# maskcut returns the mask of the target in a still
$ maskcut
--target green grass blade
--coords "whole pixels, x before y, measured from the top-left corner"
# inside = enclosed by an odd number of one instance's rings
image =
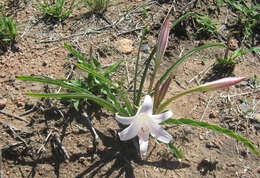
[[[134,115],[135,110],[134,109],[132,106],[127,93],[123,85],[124,81],[124,73],[122,73],[121,78],[120,85],[120,89],[118,88],[117,90],[125,105],[128,112],[128,115],[126,116],[130,116]]]
[[[255,147],[252,143],[245,138],[239,135],[228,129],[219,127],[219,126],[207,123],[208,122],[203,122],[195,121],[191,119],[182,118],[180,119],[169,119],[163,122],[162,124],[186,124],[195,126],[199,126],[205,128],[222,133],[227,135],[241,142],[246,146],[250,148],[252,152],[259,156],[260,154],[260,153]]]
[[[176,20],[175,21],[170,27],[170,31],[171,30],[184,19],[195,14],[194,12],[189,12],[185,14]]]
[[[160,83],[162,83],[169,75],[177,66],[187,58],[193,54],[201,50],[211,47],[225,47],[225,45],[221,43],[214,43],[212,44],[208,44],[200,46],[191,50],[184,55],[175,62],[163,75],[160,79]]]
[[[132,116],[134,110],[133,109],[133,108],[127,96],[128,96],[127,93],[124,93],[114,84],[102,74],[96,72],[96,71],[89,67],[87,67],[81,64],[77,64],[78,67],[86,71],[90,74],[97,78],[98,79],[106,85],[109,85],[110,87],[115,89],[118,93],[126,105],[128,109],[128,110]]]
[[[147,29],[147,25],[146,25],[143,30],[143,31],[139,45],[137,56],[135,67],[134,83],[134,102],[136,105],[136,94],[137,80],[138,66],[139,66],[140,54],[140,53],[142,46],[144,37],[145,39],[145,34]]]
[[[87,66],[81,64],[77,64],[78,67],[86,71],[90,74],[97,78],[105,84],[110,85],[110,87],[117,88],[115,84],[114,84],[104,76],[104,75],[97,72],[93,69],[91,67],[87,67]]]
[[[107,100],[113,104],[116,108],[118,108],[120,116],[121,115],[123,115],[128,116],[128,112],[122,107],[121,106],[121,105],[117,97],[112,93],[108,87],[104,86],[103,89],[103,91],[104,89],[106,93],[105,93],[107,97]]]
[[[106,76],[113,72],[115,72],[121,63],[125,61],[121,61],[117,63],[110,66],[104,71],[103,75]]]
[[[78,62],[82,63],[87,66],[89,66],[91,65],[87,63],[84,57],[79,54],[79,52],[74,49],[70,44],[64,43],[64,47],[74,56],[77,58]]]
[[[70,90],[73,91],[78,92],[91,93],[88,90],[81,88],[67,82],[65,81],[67,80],[61,79],[52,79],[39,77],[27,76],[16,76],[16,78],[22,80],[27,81],[31,81],[43,83],[56,85]]]
[[[26,93],[27,96],[42,97],[56,98],[58,99],[67,98],[71,98],[76,99],[85,98],[89,100],[91,100],[95,102],[101,106],[102,106],[107,109],[113,113],[115,113],[119,112],[118,108],[116,107],[111,103],[103,99],[92,94],[82,93],[61,93],[57,94],[41,93]]]
[[[172,143],[169,143],[168,145],[170,150],[176,155],[177,159],[181,160],[184,156],[183,155]]]
[[[135,104],[137,105],[135,106],[139,106],[140,102],[140,100],[144,84],[146,77],[150,64],[151,60],[152,60],[154,55],[155,55],[157,48],[157,46],[155,46],[150,54],[150,55],[146,61],[145,64],[145,69],[142,76],[139,88],[137,95],[136,102]]]

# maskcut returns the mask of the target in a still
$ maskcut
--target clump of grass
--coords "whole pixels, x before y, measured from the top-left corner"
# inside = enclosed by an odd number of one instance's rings
[[[110,0],[83,0],[84,3],[88,5],[88,6],[91,10],[94,13],[99,14],[103,14],[107,9],[110,2]]]
[[[0,39],[1,43],[0,46],[0,50],[6,51],[8,46],[11,45],[13,45],[17,36],[17,28],[15,20],[15,16],[7,17],[5,13],[2,9],[4,8],[2,7],[0,7],[0,12],[1,10],[0,17]]]
[[[204,14],[196,14],[198,13],[194,14],[193,16],[196,20],[196,22],[199,28],[197,31],[197,33],[201,33],[205,34],[205,33],[209,34],[206,36],[215,35],[217,34],[216,25],[217,24],[213,24],[211,18],[208,16]]]
[[[238,14],[237,18],[238,17],[237,25],[239,28],[245,40],[246,39],[250,39],[250,37],[252,37],[254,32],[256,31],[255,28],[260,25],[260,17],[259,12],[260,6],[259,4],[255,5],[252,4],[250,7],[244,0],[240,2],[232,0],[228,0],[227,2],[232,8],[241,13],[236,13]]]
[[[42,13],[44,17],[51,17],[51,18],[60,22],[64,20],[71,14],[73,9],[75,6],[75,0],[72,0],[69,8],[65,8],[65,5],[66,1],[64,0],[41,0],[43,1],[38,0],[34,0],[38,8]]]

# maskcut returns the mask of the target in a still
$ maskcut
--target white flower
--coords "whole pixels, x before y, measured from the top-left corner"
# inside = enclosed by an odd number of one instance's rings
[[[142,105],[138,110],[135,116],[129,117],[122,117],[116,114],[115,118],[119,122],[125,125],[131,125],[119,133],[120,139],[121,141],[129,140],[133,138],[138,135],[139,139],[140,153],[142,154],[146,154],[148,146],[149,134],[149,133],[158,140],[165,143],[169,143],[172,138],[172,136],[163,129],[159,124],[160,123],[165,120],[169,119],[173,114],[171,111],[168,111],[157,115],[153,115],[152,113],[153,109],[153,105],[152,98],[148,95],[146,95],[144,101]]]

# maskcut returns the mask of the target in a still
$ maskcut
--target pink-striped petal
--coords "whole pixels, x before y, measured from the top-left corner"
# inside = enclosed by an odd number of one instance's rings
[[[166,112],[156,115],[149,116],[153,119],[153,122],[158,124],[172,117],[173,114],[172,111],[166,111]]]
[[[141,127],[135,122],[133,122],[130,126],[126,128],[122,131],[118,133],[121,141],[124,141],[129,140],[135,137],[135,135],[136,137]]]
[[[148,147],[149,139],[149,130],[140,129],[139,133],[138,134],[139,142],[140,150],[140,154],[145,155],[147,151]]]
[[[130,125],[133,121],[135,117],[134,116],[130,117],[126,117],[120,116],[116,114],[115,117],[115,119],[119,122],[124,125]]]
[[[228,78],[223,78],[215,81],[206,83],[200,87],[202,91],[206,91],[211,90],[220,89],[225,87],[229,87],[238,83],[245,79],[245,77],[226,77]]]
[[[159,125],[157,124],[151,124],[150,131],[152,136],[156,138],[158,140],[165,143],[169,143],[172,139],[172,136]]]
[[[168,16],[167,18],[166,18],[160,33],[158,39],[158,47],[157,52],[156,56],[157,54],[157,58],[160,62],[160,60],[164,55],[168,42],[169,33],[170,27],[170,20]]]
[[[138,110],[136,115],[138,115],[142,113],[149,115],[152,115],[153,107],[153,102],[151,96],[147,95],[146,95],[144,99],[144,101],[140,108]]]

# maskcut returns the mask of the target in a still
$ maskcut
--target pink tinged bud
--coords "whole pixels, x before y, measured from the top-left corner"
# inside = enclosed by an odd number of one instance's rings
[[[227,77],[229,78],[225,78],[221,79],[211,82],[205,84],[201,86],[202,91],[214,90],[219,89],[226,87],[229,87],[238,83],[245,79],[245,77]]]
[[[157,56],[157,60],[160,60],[164,54],[168,43],[169,32],[170,28],[170,20],[168,16],[167,18],[166,18],[160,33],[158,39],[158,43]]]

